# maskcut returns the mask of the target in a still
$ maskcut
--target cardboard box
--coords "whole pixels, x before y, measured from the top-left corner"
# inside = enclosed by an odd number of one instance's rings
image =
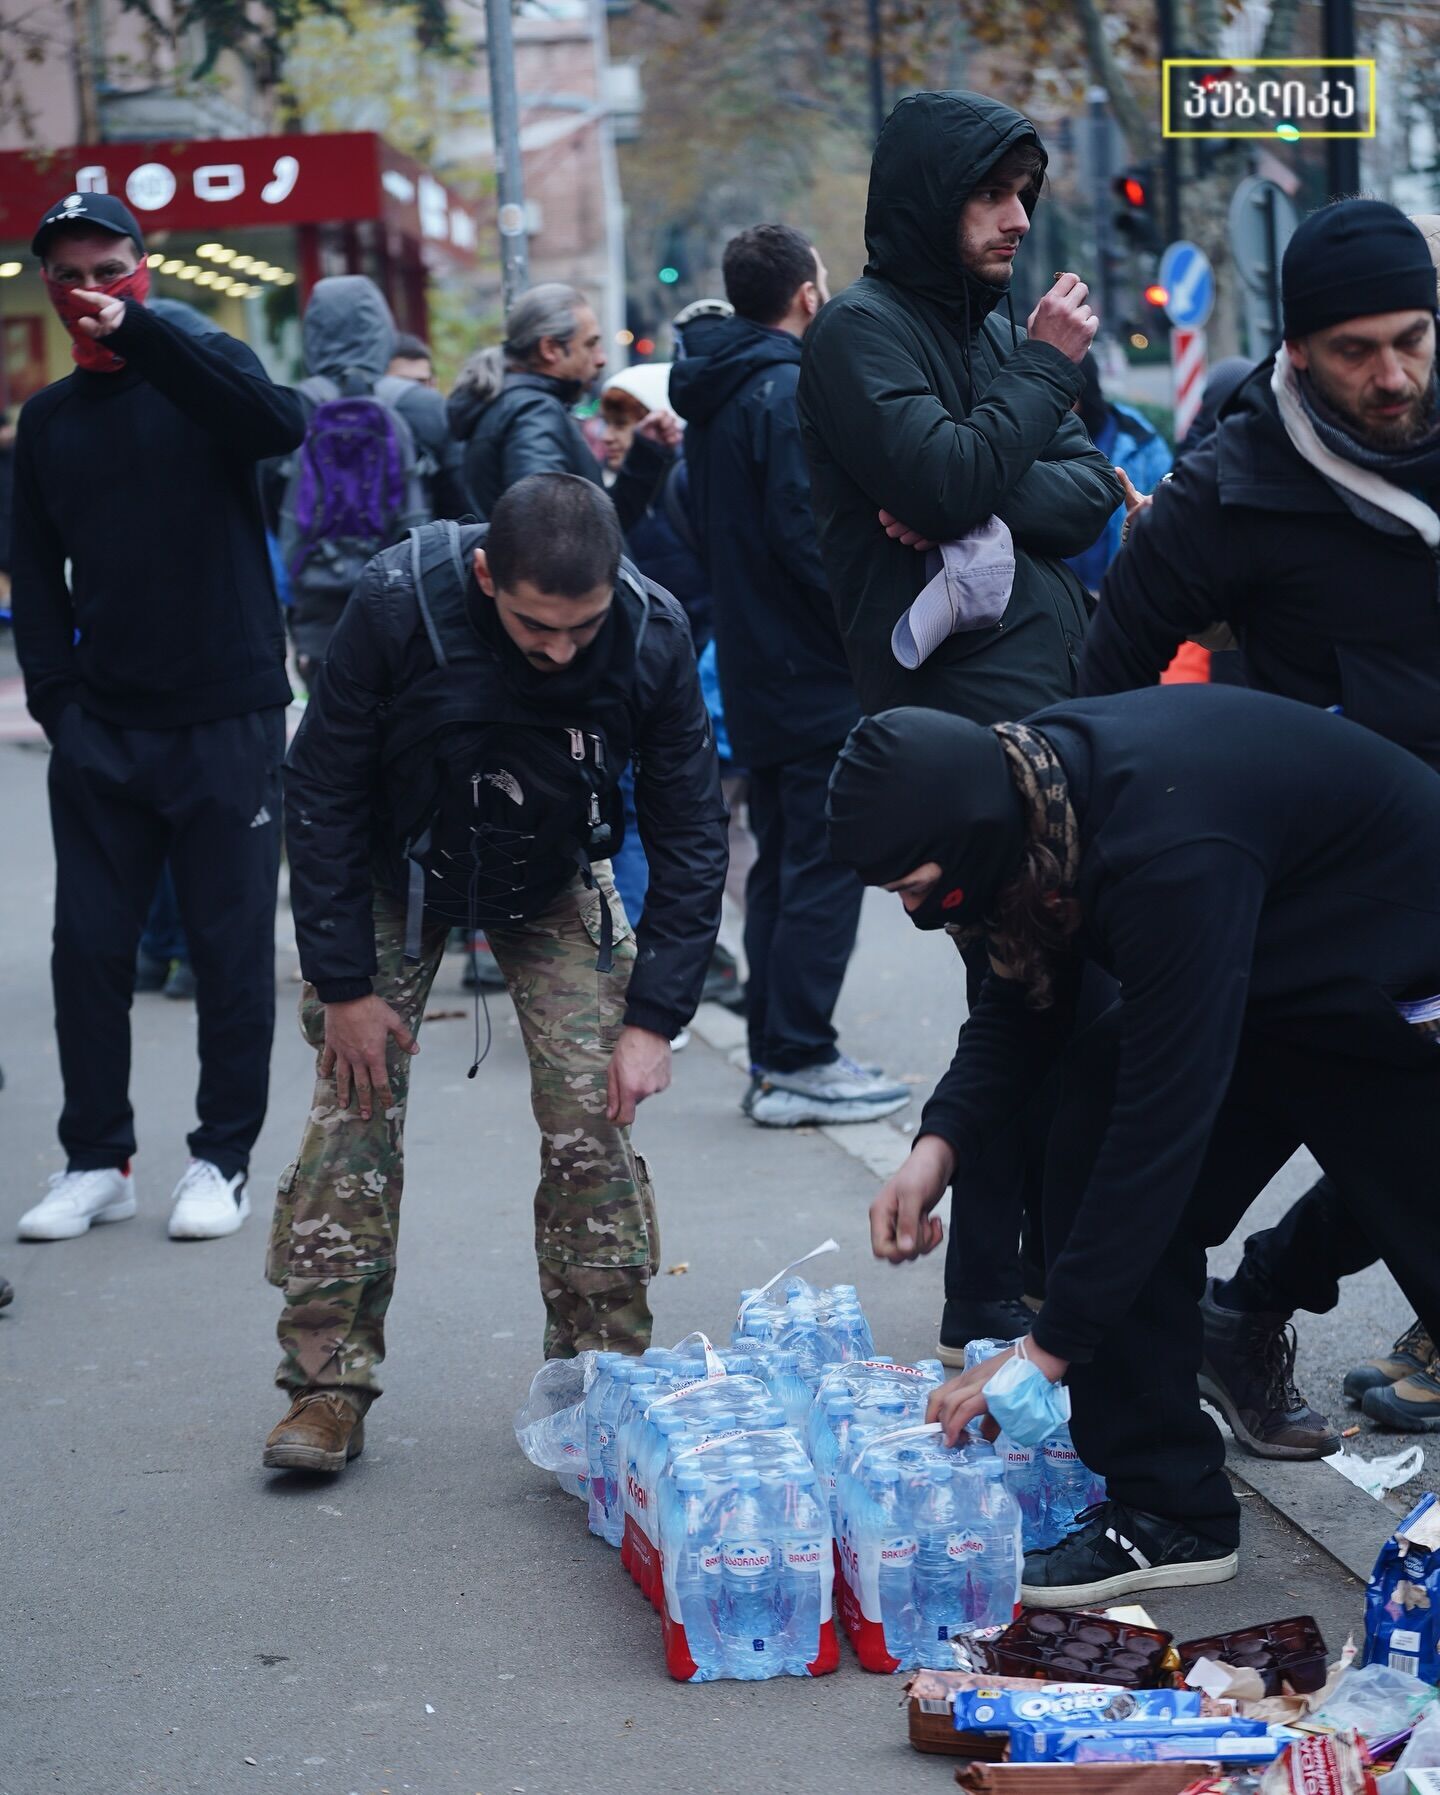
[[[1440,1795],[1440,1769],[1417,1769],[1406,1772],[1409,1795]]]
[[[956,1768],[956,1783],[974,1795],[1179,1795],[1191,1785],[1216,1771],[1215,1765],[1200,1762],[1164,1764],[1029,1765],[973,1764]]]

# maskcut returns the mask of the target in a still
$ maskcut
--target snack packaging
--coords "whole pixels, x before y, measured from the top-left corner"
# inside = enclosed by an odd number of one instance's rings
[[[1202,1699],[1200,1690],[1129,1690],[1108,1686],[1058,1688],[1040,1686],[1025,1690],[989,1688],[957,1693],[953,1699],[956,1730],[1007,1731],[1016,1726],[1090,1724],[1200,1716]]]

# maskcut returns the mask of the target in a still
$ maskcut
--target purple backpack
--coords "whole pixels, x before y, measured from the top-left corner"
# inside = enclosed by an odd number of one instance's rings
[[[318,376],[302,383],[299,390],[313,405],[304,442],[290,464],[281,508],[280,546],[295,594],[297,624],[309,610],[323,611],[331,628],[367,561],[429,518],[412,431],[393,403],[409,389],[407,381],[385,376],[369,389],[346,394],[332,381]]]

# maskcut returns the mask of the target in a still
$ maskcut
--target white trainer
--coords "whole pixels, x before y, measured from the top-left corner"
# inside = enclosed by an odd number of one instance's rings
[[[192,1158],[174,1193],[174,1205],[168,1225],[169,1238],[191,1240],[220,1238],[235,1233],[250,1213],[249,1198],[245,1191],[246,1173],[240,1172],[227,1180],[213,1162]]]
[[[51,1174],[48,1194],[20,1218],[17,1237],[23,1241],[55,1241],[84,1235],[94,1223],[129,1219],[138,1212],[132,1173],[128,1165],[123,1168],[107,1168]]]

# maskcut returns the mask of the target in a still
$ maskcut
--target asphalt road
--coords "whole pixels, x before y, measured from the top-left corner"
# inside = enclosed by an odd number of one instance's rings
[[[542,1315],[528,1242],[536,1149],[518,1032],[502,998],[491,1060],[467,1083],[468,1021],[433,1021],[422,1040],[407,1138],[410,1194],[385,1385],[364,1457],[333,1483],[264,1472],[259,1446],[285,1405],[271,1386],[277,1296],[260,1278],[268,1195],[296,1140],[310,1085],[309,1057],[287,1015],[296,992],[284,954],[271,1109],[253,1164],[254,1219],[232,1240],[182,1246],[164,1238],[170,1190],[183,1165],[194,1075],[192,1011],[156,996],[136,1000],[135,1033],[141,1215],[68,1244],[0,1248],[18,1297],[0,1319],[6,1479],[0,1644],[0,1795],[273,1790],[553,1795],[624,1787],[632,1795],[725,1795],[764,1786],[817,1795],[951,1787],[949,1765],[908,1751],[895,1683],[863,1674],[847,1652],[838,1676],[815,1682],[679,1687],[665,1678],[656,1619],[571,1501],[518,1455],[509,1424],[538,1359]],[[869,1260],[864,1217],[875,1177],[819,1133],[762,1133],[738,1117],[739,1074],[698,1040],[678,1062],[673,1090],[646,1107],[638,1134],[659,1179],[666,1268],[656,1287],[657,1339],[728,1330],[737,1292],[832,1233],[842,1248],[826,1267],[858,1283],[882,1347],[904,1357],[930,1350],[939,1300],[939,1262],[895,1272]],[[57,1161],[52,1128],[59,1098],[47,972],[50,873],[42,751],[0,748],[0,836],[11,846],[0,894],[4,1165],[1,1232],[34,1200]],[[873,901],[843,1006],[846,1046],[924,1081],[943,1064],[964,993],[948,945],[916,939],[890,903]],[[1334,1649],[1360,1624],[1360,1587],[1252,1497],[1246,1499],[1244,1575],[1232,1585],[1154,1598],[1151,1613],[1181,1637],[1284,1614],[1314,1612]],[[1302,1365],[1315,1392],[1398,1325],[1398,1295],[1375,1273],[1341,1316],[1306,1325]],[[457,960],[439,981],[431,1010],[460,1009]]]

